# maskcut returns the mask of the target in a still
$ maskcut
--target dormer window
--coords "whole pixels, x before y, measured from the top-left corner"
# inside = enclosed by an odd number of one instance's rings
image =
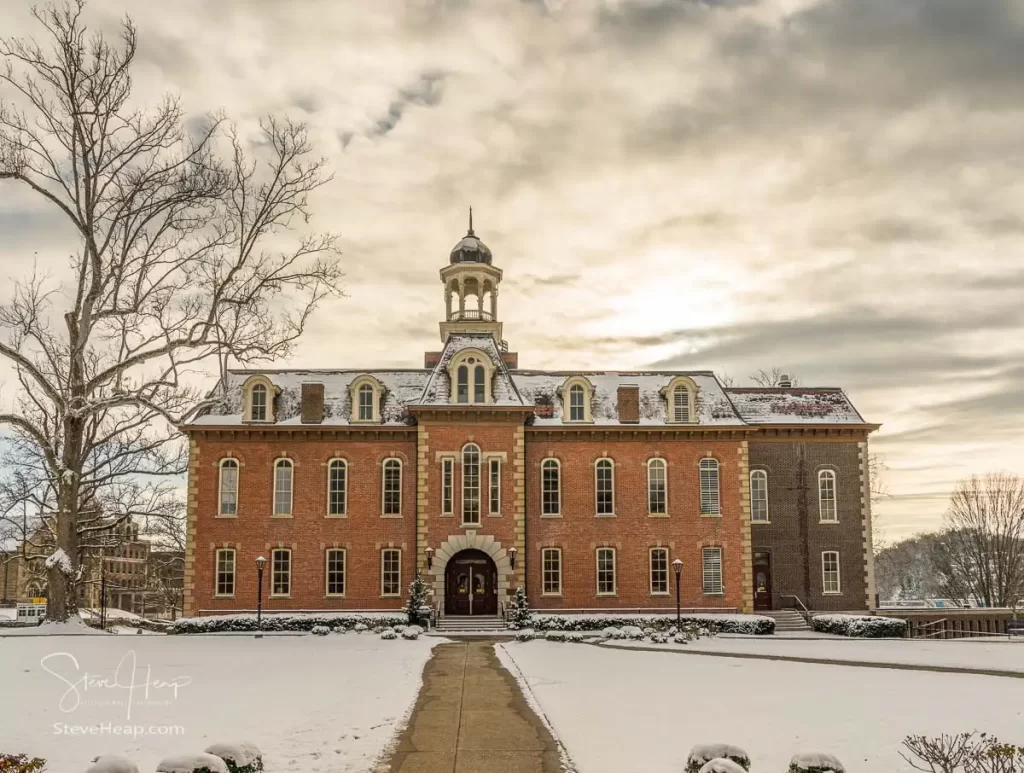
[[[573,376],[566,380],[561,389],[563,402],[563,423],[592,423],[591,406],[593,388],[590,382],[582,376]]]
[[[483,404],[491,402],[491,381],[493,377],[494,367],[489,357],[476,350],[463,350],[453,359],[449,369],[452,385],[451,401],[460,404]]]
[[[352,400],[352,414],[351,419],[353,423],[381,423],[380,407],[383,388],[379,381],[370,375],[362,375],[355,379],[349,387]]]
[[[274,409],[274,397],[278,391],[268,377],[261,375],[256,375],[249,378],[243,385],[243,420],[247,422],[260,423],[271,423],[275,422]]]
[[[667,422],[675,424],[696,423],[695,401],[696,395],[696,386],[691,379],[684,377],[675,377],[663,391],[667,402]]]

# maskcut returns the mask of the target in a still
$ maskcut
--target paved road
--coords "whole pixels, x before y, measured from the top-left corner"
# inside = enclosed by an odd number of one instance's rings
[[[422,689],[410,720],[390,760],[381,768],[395,773],[560,773],[562,769],[558,747],[548,731],[526,702],[515,680],[501,665],[493,650],[494,641],[482,640],[438,645],[424,669]]]

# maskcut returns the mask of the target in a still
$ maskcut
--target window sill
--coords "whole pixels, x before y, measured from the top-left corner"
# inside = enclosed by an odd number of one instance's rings
[[[294,518],[293,514],[274,514],[270,515],[271,519],[278,519],[285,520]]]
[[[704,592],[702,595],[706,597],[723,597],[725,594],[724,590],[717,592]]]
[[[349,515],[345,514],[327,514],[325,517],[328,519],[347,519]]]
[[[549,598],[560,598],[564,595],[560,592],[555,593],[542,593],[542,597]]]
[[[662,592],[650,592],[648,596],[657,597],[665,597],[671,595],[667,590]]]
[[[399,519],[403,517],[402,514],[382,514],[381,518],[388,519]]]
[[[454,517],[454,513],[450,512],[443,512],[439,514],[439,516],[445,518],[452,518]]]
[[[227,599],[234,599],[235,595],[233,594],[229,595],[215,594],[213,598],[216,599],[220,600]]]
[[[543,519],[559,519],[563,518],[561,514],[542,514],[541,517]]]
[[[838,596],[842,595],[842,591],[823,591],[823,595],[836,596]]]
[[[495,512],[491,513],[488,513],[488,517],[491,518],[495,518],[502,517],[502,514],[499,512]]]
[[[230,520],[238,518],[237,514],[232,515],[230,514],[218,514],[214,517],[218,519],[223,519]]]
[[[290,593],[288,594],[271,594],[269,599],[290,599],[291,597]]]
[[[340,594],[333,594],[327,593],[329,594],[325,594],[325,598],[330,599],[334,599],[345,598],[346,593],[345,595],[344,593]]]
[[[723,514],[719,513],[707,513],[703,512],[700,514],[702,518],[721,518]]]
[[[381,594],[380,598],[383,599],[388,599],[401,598],[401,594]]]
[[[751,520],[751,524],[766,525],[771,525],[772,522],[769,520]]]
[[[618,596],[617,592],[605,593],[599,593],[595,593],[597,597],[616,597]]]
[[[595,518],[613,518],[617,517],[615,513],[608,513],[604,514],[600,513],[596,513],[598,514],[595,514]]]
[[[836,519],[833,519],[829,520],[819,520],[819,524],[838,524],[840,520]]]
[[[482,524],[480,522],[476,522],[472,523],[463,522],[459,524],[459,528],[480,528]]]
[[[650,511],[647,515],[648,518],[669,518],[669,513],[650,513]]]

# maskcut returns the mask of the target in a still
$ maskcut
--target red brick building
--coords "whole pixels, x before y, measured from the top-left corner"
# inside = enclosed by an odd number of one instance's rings
[[[674,561],[682,561],[680,588],[683,608],[749,611],[787,606],[795,595],[810,608],[862,610],[873,605],[867,439],[871,430],[840,389],[725,389],[712,372],[544,372],[518,369],[518,354],[508,351],[496,305],[502,273],[471,227],[441,271],[446,303],[441,352],[426,353],[423,368],[384,371],[358,369],[233,371],[223,386],[223,402],[190,425],[189,520],[185,578],[185,615],[255,610],[257,599],[256,557],[268,559],[262,599],[266,610],[376,610],[401,608],[411,578],[422,575],[446,615],[491,615],[523,584],[535,609],[666,609],[675,607]]]

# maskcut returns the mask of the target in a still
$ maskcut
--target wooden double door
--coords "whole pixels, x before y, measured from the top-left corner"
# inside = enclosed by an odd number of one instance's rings
[[[486,553],[476,550],[467,550],[456,554],[448,561],[445,574],[445,614],[450,615],[492,615],[497,614],[498,591],[497,586],[497,571],[494,562]]]

